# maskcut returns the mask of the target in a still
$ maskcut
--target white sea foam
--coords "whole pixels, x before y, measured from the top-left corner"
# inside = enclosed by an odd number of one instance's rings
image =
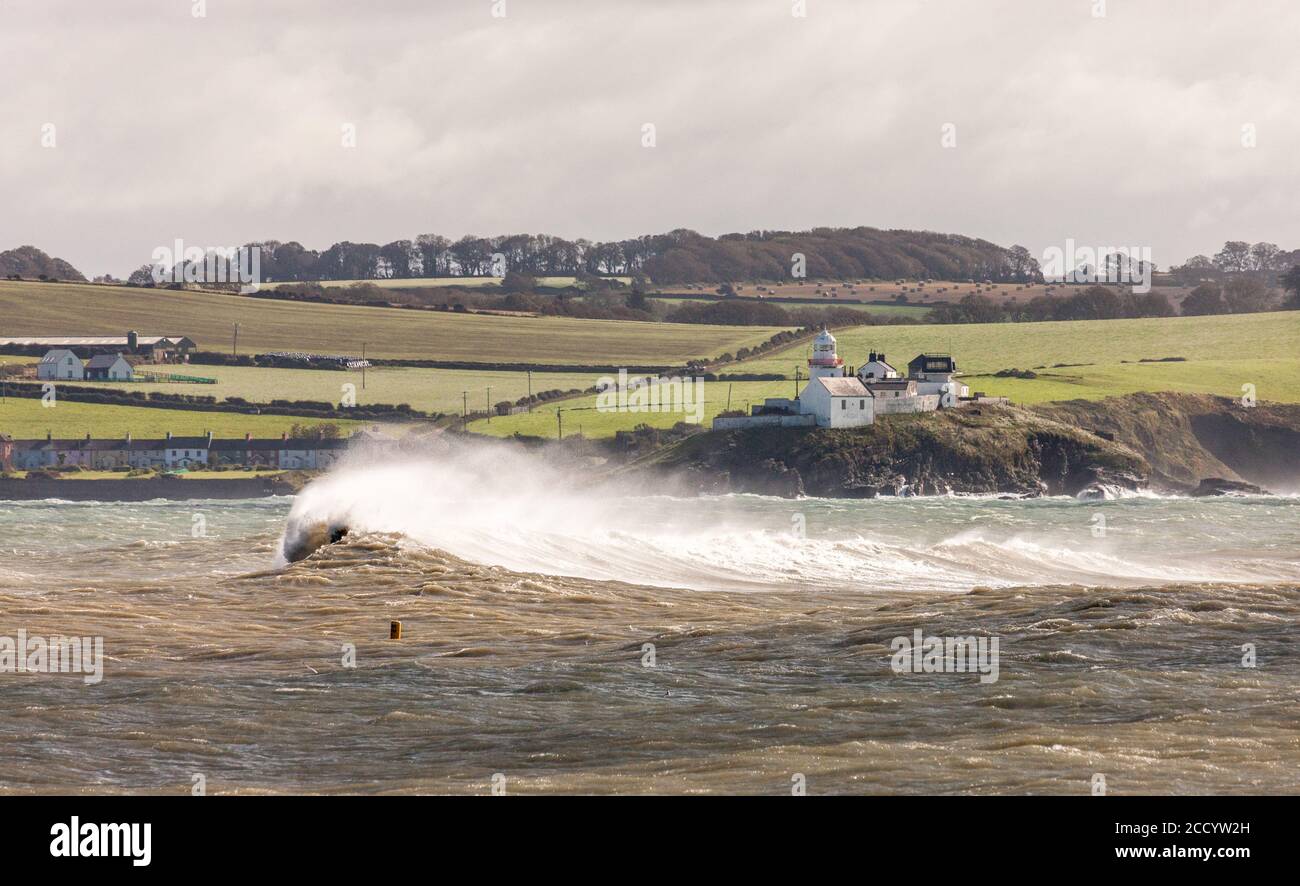
[[[465,451],[438,461],[345,467],[308,487],[293,505],[284,533],[289,540],[320,522],[356,531],[394,533],[474,562],[524,571],[674,587],[744,589],[847,587],[864,590],[962,590],[974,587],[1073,583],[1116,586],[1174,582],[1300,580],[1300,561],[1269,550],[1266,537],[1296,524],[1295,500],[1236,502],[1134,496],[1112,501],[1078,501],[1068,498],[1021,500],[947,497],[863,500],[783,500],[750,495],[678,498],[629,488],[592,484],[530,456],[495,448]],[[1279,537],[1280,550],[1294,550],[1294,532],[1289,540]],[[1098,512],[1106,516],[1106,531],[1096,533]],[[1269,519],[1259,508],[1287,511]]]

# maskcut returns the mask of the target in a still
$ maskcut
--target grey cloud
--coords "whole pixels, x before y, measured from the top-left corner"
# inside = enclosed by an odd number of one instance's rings
[[[0,134],[0,249],[31,241],[90,272],[124,274],[174,237],[205,246],[290,237],[319,248],[341,239],[384,241],[432,230],[449,235],[528,231],[606,239],[687,226],[704,232],[858,224],[954,231],[1040,250],[1071,237],[1082,243],[1151,245],[1162,267],[1237,237],[1300,247],[1293,196],[1300,181],[1300,122],[1287,106],[1300,91],[1300,66],[1290,36],[1300,31],[1300,8],[1293,3],[1109,0],[1106,18],[1094,19],[1090,0],[889,0],[808,0],[808,18],[792,18],[789,0],[646,3],[507,0],[507,18],[491,18],[491,0],[368,3],[208,0],[206,19],[193,19],[188,0],[87,3],[30,0],[0,6]],[[940,126],[957,125],[958,147],[940,147]],[[58,147],[41,148],[40,126],[57,125]],[[657,126],[658,147],[640,147],[641,125]],[[357,148],[340,147],[340,126],[356,125]],[[1241,126],[1258,130],[1258,148],[1241,147]]]

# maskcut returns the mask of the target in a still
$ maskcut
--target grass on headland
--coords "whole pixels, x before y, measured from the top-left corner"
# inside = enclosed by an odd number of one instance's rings
[[[1194,363],[1253,359],[1292,360],[1300,353],[1300,311],[1255,314],[1115,320],[982,324],[859,327],[836,332],[840,356],[851,365],[862,365],[871,350],[884,351],[893,365],[904,372],[908,361],[922,352],[951,352],[963,374],[991,373],[1010,368],[1034,370],[1059,364],[1119,365],[1123,361],[1181,356]],[[804,367],[809,343],[802,344],[727,367],[728,372],[778,372],[793,375],[795,365]]]
[[[1258,400],[1300,403],[1300,311],[1226,316],[1077,322],[856,328],[837,333],[840,354],[848,364],[860,365],[872,349],[883,350],[901,372],[915,355],[927,351],[952,352],[970,389],[1028,404],[1079,398],[1096,399],[1144,391],[1171,391],[1241,397],[1244,385],[1253,385]],[[564,434],[581,430],[587,437],[607,437],[642,423],[666,429],[684,418],[680,413],[597,413],[595,395],[555,405],[587,408],[564,412]],[[471,423],[470,431],[500,436],[518,433],[549,437],[557,435],[555,406],[545,405],[528,414]],[[726,372],[787,373],[792,380],[796,366],[806,375],[806,342],[777,353],[727,366]],[[794,381],[735,383],[731,387],[731,408],[743,410],[767,397],[793,397]],[[705,426],[726,407],[728,382],[705,383]],[[1034,370],[1035,380],[993,376],[1000,369]],[[1186,357],[1180,362],[1138,362],[1163,357]],[[1054,364],[1084,364],[1053,368]]]
[[[484,315],[309,303],[200,292],[0,281],[0,316],[5,317],[5,336],[124,335],[129,329],[145,334],[188,335],[202,350],[229,351],[233,345],[234,323],[239,323],[239,353],[281,351],[360,355],[364,343],[367,357],[570,365],[682,365],[691,359],[706,359],[760,344],[781,330],[767,327],[745,327],[543,317]]]
[[[666,429],[681,421],[694,421],[695,412],[688,416],[680,412],[604,412],[597,410],[597,395],[589,395],[557,403],[536,406],[531,413],[474,421],[468,426],[472,432],[494,436],[510,436],[516,433],[531,436],[555,438],[558,434],[556,409],[564,410],[560,419],[565,437],[578,433],[590,438],[610,437],[620,430],[630,430],[640,424]],[[793,381],[778,382],[704,382],[704,427],[709,427],[713,418],[727,409],[727,400],[730,387],[731,408],[748,411],[748,403],[760,404],[764,397],[793,396]]]

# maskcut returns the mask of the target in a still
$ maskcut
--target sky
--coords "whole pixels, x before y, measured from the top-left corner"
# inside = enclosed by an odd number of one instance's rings
[[[342,240],[382,243],[425,233],[485,235],[528,232],[602,241],[689,227],[704,234],[824,226],[926,229],[1027,246],[1036,255],[1065,244],[1148,247],[1162,269],[1235,238],[1300,249],[1300,116],[1293,105],[1300,94],[1300,3],[1288,0],[621,0],[0,0],[0,250],[29,243],[70,261],[87,275],[127,275],[162,245],[220,247],[273,238],[320,249]]]

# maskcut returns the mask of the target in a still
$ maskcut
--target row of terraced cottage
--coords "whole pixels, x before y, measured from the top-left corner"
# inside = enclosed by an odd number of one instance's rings
[[[46,438],[29,440],[0,437],[0,465],[6,470],[34,470],[65,466],[78,466],[100,470],[124,468],[185,469],[219,465],[287,469],[322,469],[333,465],[359,437],[368,436],[366,432],[346,438],[312,440],[291,438],[286,434],[278,438],[216,438],[210,433],[203,436],[174,436],[169,432],[165,438],[135,439],[129,434],[119,439],[96,439],[89,436],[79,439]]]

